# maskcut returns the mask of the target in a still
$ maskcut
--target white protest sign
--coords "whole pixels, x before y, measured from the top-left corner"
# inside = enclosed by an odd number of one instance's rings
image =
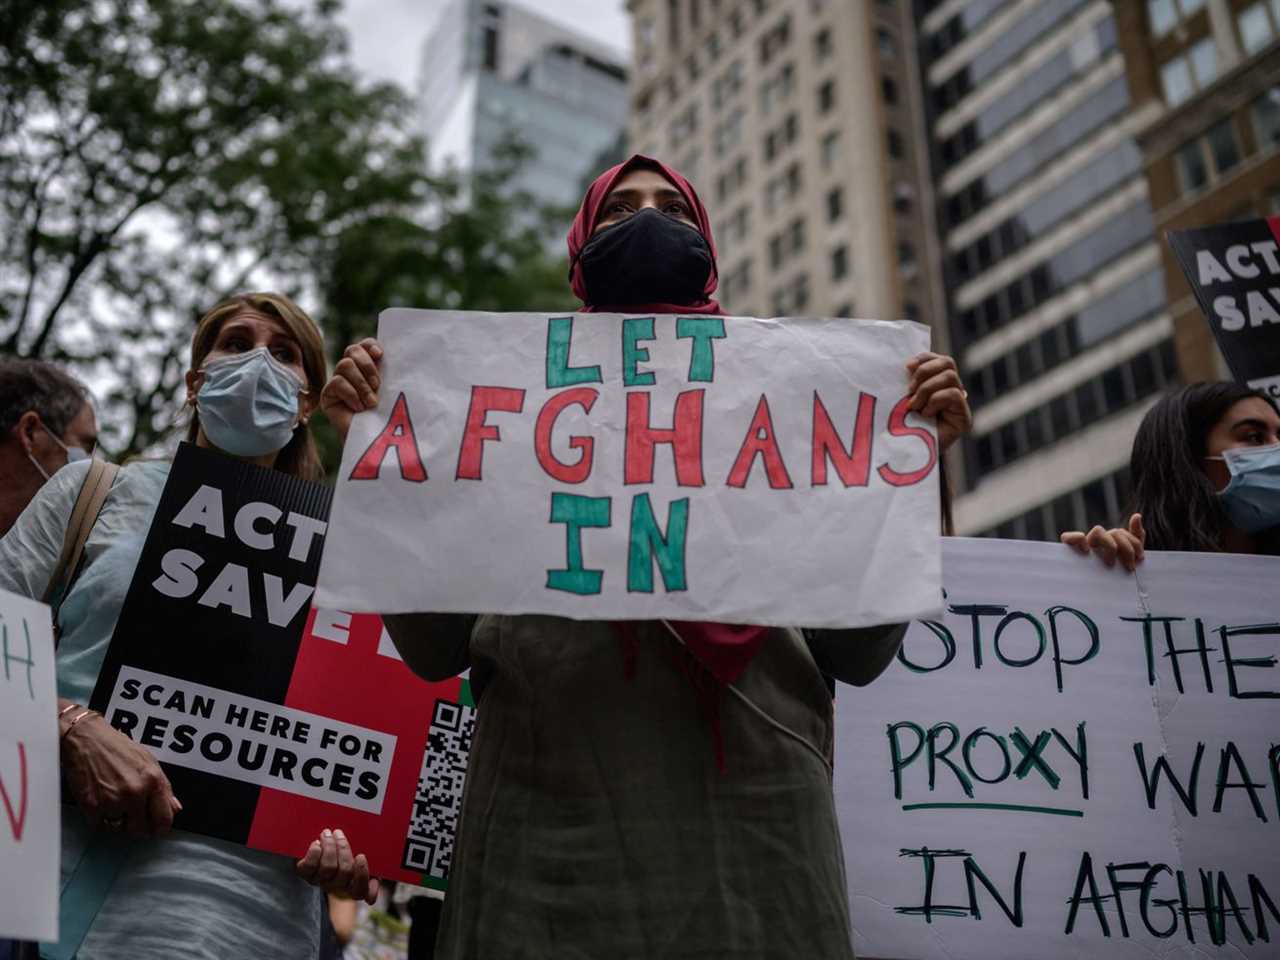
[[[60,832],[59,783],[54,649],[49,606],[0,590],[0,862],[6,882],[0,888],[0,937],[49,941],[57,939]]]
[[[1273,558],[1150,552],[1136,577],[1054,544],[947,539],[943,552],[947,611],[942,621],[912,624],[898,660],[869,688],[838,690],[835,789],[844,842],[857,955],[920,960],[1103,960],[1280,956],[1280,602],[1275,589],[1280,562]]]
[[[550,614],[578,618],[675,618],[740,623],[852,626],[906,620],[939,609],[937,444],[932,424],[908,409],[906,362],[928,348],[928,328],[908,322],[713,317],[462,313],[395,309],[380,315],[379,338],[384,348],[378,409],[355,417],[345,448],[316,595],[319,606],[393,613],[418,611]]]

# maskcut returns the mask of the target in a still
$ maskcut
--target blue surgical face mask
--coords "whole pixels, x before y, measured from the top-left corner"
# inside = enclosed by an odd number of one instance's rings
[[[201,370],[205,381],[195,397],[201,425],[208,440],[219,449],[234,456],[255,457],[277,452],[288,444],[298,423],[299,395],[305,392],[303,382],[295,373],[272,358],[266,346],[206,363]]]
[[[71,447],[67,445],[45,425],[41,422],[40,427],[66,454],[68,463],[89,459],[91,454],[80,447]],[[46,481],[50,480],[50,475],[33,455],[28,451],[27,457]]]
[[[1235,527],[1250,533],[1255,533],[1280,525],[1280,443],[1266,446],[1226,449],[1221,457],[1205,457],[1210,460],[1224,460],[1232,478],[1219,494],[1230,521]]]

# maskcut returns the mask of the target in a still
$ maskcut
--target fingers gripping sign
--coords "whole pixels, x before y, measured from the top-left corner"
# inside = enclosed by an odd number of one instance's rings
[[[383,356],[383,349],[376,339],[370,337],[347,347],[342,358],[335,367],[333,374],[321,392],[321,408],[341,437],[345,438],[354,414],[376,408],[378,401],[377,392],[381,384],[379,367]]]
[[[68,787],[91,826],[140,838],[162,835],[171,828],[175,814],[182,809],[163,771],[150,751],[108,726],[96,713],[65,733],[63,740],[63,764]]]
[[[914,357],[907,363],[908,381],[908,393],[911,399],[911,409],[927,417],[936,417],[938,436],[942,449],[946,450],[960,436],[972,428],[972,414],[967,400],[968,394],[964,388],[954,358],[928,351]]]
[[[1107,529],[1098,524],[1087,532],[1067,531],[1060,535],[1061,542],[1083,555],[1096,554],[1108,568],[1114,567],[1118,559],[1122,568],[1131,573],[1144,558],[1145,536],[1141,515],[1136,513],[1131,516],[1126,528]]]
[[[380,887],[379,880],[370,876],[367,859],[364,854],[354,855],[351,845],[342,830],[325,829],[319,838],[312,842],[303,857],[295,863],[295,872],[303,880],[330,893],[344,894],[354,899],[361,899],[372,905],[376,900]]]

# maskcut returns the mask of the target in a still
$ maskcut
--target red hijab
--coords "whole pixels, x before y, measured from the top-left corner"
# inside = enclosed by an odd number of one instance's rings
[[[718,286],[718,269],[716,263],[716,252],[709,215],[690,183],[674,169],[657,160],[637,154],[625,162],[607,170],[591,184],[567,236],[570,265],[570,280],[572,291],[583,303],[583,312],[614,312],[668,314],[724,314],[720,306],[711,296]],[[579,256],[598,224],[607,198],[621,179],[633,170],[651,170],[660,174],[680,192],[693,212],[695,225],[707,242],[712,257],[712,268],[704,288],[702,300],[693,304],[668,304],[656,303],[613,305],[593,304],[589,302]]]
[[[721,307],[711,296],[719,283],[715,247],[708,213],[690,183],[676,171],[662,162],[638,154],[602,173],[590,186],[568,234],[568,247],[571,266],[570,279],[573,292],[584,304],[582,312],[601,311],[662,314],[723,314]],[[712,266],[700,302],[692,304],[664,304],[658,303],[605,305],[589,304],[579,256],[599,221],[607,197],[626,174],[637,169],[653,170],[661,174],[681,193],[693,212],[696,226],[710,247]],[[721,684],[732,683],[741,675],[762,644],[766,628],[761,626],[721,624],[701,621],[669,621],[671,625],[693,654]]]

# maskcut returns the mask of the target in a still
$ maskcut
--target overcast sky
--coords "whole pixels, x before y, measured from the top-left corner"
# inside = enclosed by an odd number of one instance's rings
[[[358,68],[375,78],[393,80],[410,90],[414,88],[418,57],[422,43],[446,0],[346,0],[343,19],[351,33],[354,60]],[[521,4],[553,20],[561,22],[624,51],[630,49],[630,27],[623,0],[520,0]]]

